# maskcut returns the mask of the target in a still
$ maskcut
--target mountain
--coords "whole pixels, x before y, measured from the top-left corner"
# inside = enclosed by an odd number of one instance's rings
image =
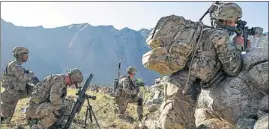
[[[126,68],[131,65],[137,67],[138,71],[136,77],[141,78],[149,85],[153,84],[153,80],[160,76],[156,72],[146,69],[142,64],[142,55],[148,51],[149,51],[149,47],[145,43],[145,39],[151,30],[143,29],[136,31],[129,28],[124,28],[120,30],[115,29],[113,26],[92,26],[86,23],[80,24],[75,24],[54,28],[43,28],[42,26],[32,27],[23,27],[14,25],[1,19],[1,73],[8,62],[8,61],[12,59],[12,51],[15,46],[24,46],[28,48],[30,52],[29,55],[29,61],[22,65],[28,69],[33,71],[36,75],[40,79],[50,74],[59,73],[66,73],[68,69],[76,67],[83,71],[85,78],[91,73],[95,75],[91,84],[108,85],[112,84],[117,75],[117,67],[121,56],[123,59],[121,67],[121,74],[125,74]]]

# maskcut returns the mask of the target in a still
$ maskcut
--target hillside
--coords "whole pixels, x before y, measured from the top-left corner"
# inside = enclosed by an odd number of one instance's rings
[[[130,123],[124,120],[122,120],[116,117],[116,106],[114,102],[114,98],[109,95],[109,94],[102,92],[97,92],[89,90],[87,92],[88,95],[96,96],[96,100],[93,100],[89,99],[91,105],[95,115],[99,124],[102,129],[129,129],[139,125],[140,124],[137,120],[136,108],[136,104],[132,103],[128,104],[128,107],[126,111],[126,114],[134,118],[134,119],[133,123]],[[10,125],[5,124],[1,124],[1,129],[16,129],[30,129],[30,127],[27,123],[27,119],[26,121],[25,116],[24,110],[27,106],[27,101],[28,103],[29,98],[24,98],[26,99],[20,99],[18,103],[13,117]],[[71,129],[83,129],[84,124],[84,120],[86,112],[87,102],[85,102],[79,114],[77,114],[75,119],[71,126]],[[141,87],[141,92],[143,92],[145,100],[149,100],[152,93],[148,92],[145,88]],[[76,100],[76,90],[74,89],[68,88],[68,96],[72,96],[73,99]],[[91,123],[89,117],[87,123],[88,124],[88,128],[98,128],[93,116],[93,123]],[[144,107],[144,115],[148,114],[148,111],[146,107]],[[1,93],[4,89],[1,86],[1,82],[0,81]]]

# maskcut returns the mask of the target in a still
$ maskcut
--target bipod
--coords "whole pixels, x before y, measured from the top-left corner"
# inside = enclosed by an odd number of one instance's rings
[[[91,123],[93,122],[92,117],[93,116],[97,125],[99,129],[101,129],[99,124],[94,113],[92,109],[92,106],[90,105],[89,98],[90,98],[92,97],[88,97],[87,95],[85,96],[87,99],[87,108],[85,116],[84,125],[85,125],[85,129],[86,129],[87,125],[87,119],[89,115]]]

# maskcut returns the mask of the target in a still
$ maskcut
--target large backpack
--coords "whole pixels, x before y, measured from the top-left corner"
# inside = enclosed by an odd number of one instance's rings
[[[146,42],[152,49],[152,50],[144,54],[142,58],[142,62],[144,67],[157,72],[163,75],[169,75],[180,70],[185,67],[185,66],[189,60],[190,55],[192,54],[195,46],[202,30],[202,25],[198,22],[194,22],[190,20],[185,20],[183,16],[169,15],[171,16],[162,17],[158,22],[155,28],[153,29]]]

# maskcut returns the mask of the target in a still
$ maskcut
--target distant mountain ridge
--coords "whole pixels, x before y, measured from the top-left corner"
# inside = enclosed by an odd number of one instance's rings
[[[93,26],[87,23],[77,24],[53,28],[43,28],[42,26],[32,27],[28,27],[16,26],[1,19],[2,53],[1,54],[1,70],[2,72],[5,66],[12,57],[12,49],[16,46],[24,46],[29,48],[30,53],[28,62],[24,64],[25,67],[35,72],[38,77],[42,78],[50,74],[57,73],[64,73],[70,68],[76,67],[82,70],[86,78],[90,73],[94,73],[93,84],[107,85],[112,84],[117,74],[117,69],[118,63],[121,57],[123,58],[121,72],[124,75],[127,67],[131,65],[137,67],[138,70],[137,77],[142,78],[148,86],[153,83],[153,80],[160,76],[156,73],[145,68],[142,64],[142,56],[145,52],[149,51],[149,47],[145,43],[145,39],[149,32],[147,29],[142,29],[138,31],[133,30],[126,27],[120,30],[115,29],[113,26]]]

